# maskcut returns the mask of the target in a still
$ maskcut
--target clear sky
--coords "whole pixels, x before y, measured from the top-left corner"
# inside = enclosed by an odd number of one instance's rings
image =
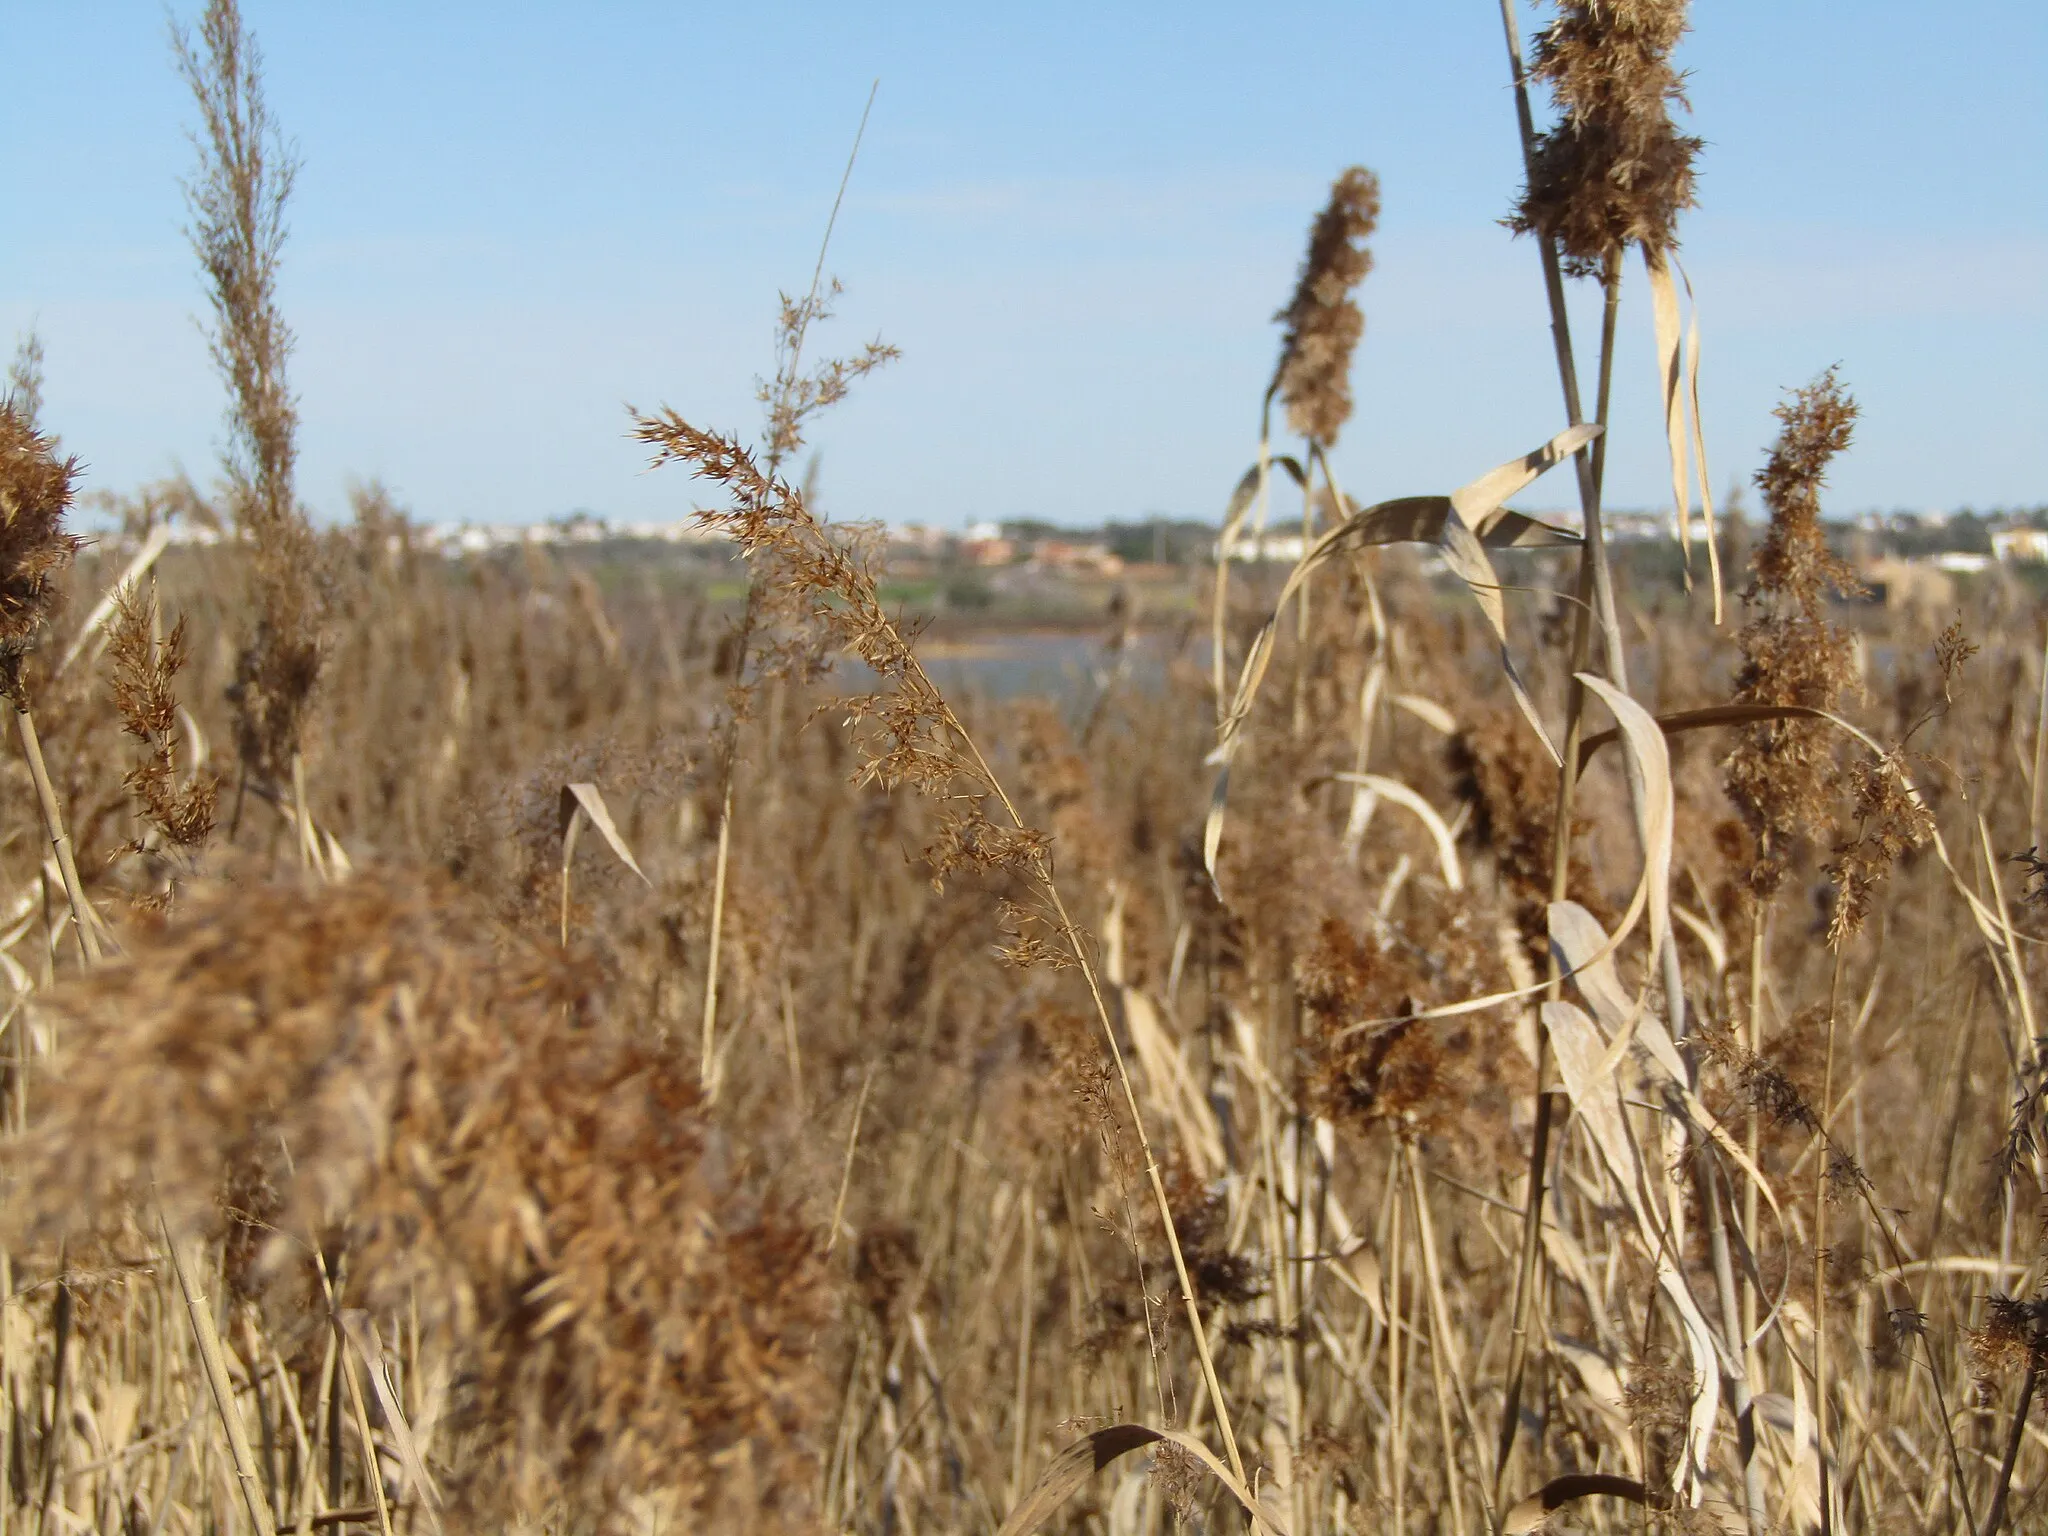
[[[1494,0],[1036,5],[696,3],[243,0],[266,56],[270,104],[303,157],[283,286],[303,418],[302,494],[323,516],[340,512],[348,478],[381,477],[422,520],[533,521],[583,507],[622,521],[679,515],[693,494],[679,470],[645,475],[624,406],[671,404],[699,423],[755,432],[754,377],[768,369],[778,289],[802,289],[870,82],[881,87],[829,263],[847,289],[823,350],[884,336],[906,354],[819,425],[823,502],[834,516],[959,524],[982,517],[1214,516],[1255,447],[1256,412],[1309,220],[1338,170],[1357,161],[1381,174],[1385,203],[1355,380],[1360,406],[1335,455],[1345,487],[1366,498],[1445,490],[1561,427],[1535,248],[1498,228],[1520,179],[1513,108]],[[1717,488],[1755,470],[1780,392],[1836,362],[1866,409],[1858,444],[1836,473],[1833,510],[2048,503],[2048,9],[2034,0],[1856,0],[1703,0],[1681,54],[1706,155],[1682,253],[1700,294],[1708,443]],[[180,466],[211,476],[224,401],[194,318],[204,306],[182,228],[190,110],[171,64],[160,0],[0,0],[9,64],[0,135],[11,213],[0,236],[0,347],[33,323],[48,346],[47,423],[89,464],[88,486],[121,491]],[[1629,268],[1609,502],[1654,505],[1666,487],[1640,267]],[[1565,502],[1563,484],[1536,488],[1532,505]]]

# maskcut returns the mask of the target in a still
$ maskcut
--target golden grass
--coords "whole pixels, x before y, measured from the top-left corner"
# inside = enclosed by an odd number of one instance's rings
[[[1755,715],[1696,701],[1733,692],[1739,649],[1672,609],[1650,631],[1661,669],[1635,686],[1670,710],[1670,907],[1700,1053],[1681,1091],[1645,924],[1600,966],[1586,961],[1648,896],[1620,759],[1586,739],[1572,891],[1594,926],[1563,941],[1577,1021],[1555,1190],[1543,1208],[1525,1429],[1498,1500],[1488,1433],[1503,1404],[1536,1036],[1526,1003],[1428,1016],[1537,982],[1548,945],[1545,762],[1489,657],[1491,634],[1391,553],[1332,561],[1306,740],[1281,702],[1249,710],[1213,887],[1202,865],[1208,668],[1190,653],[1160,692],[1119,692],[1084,745],[1046,708],[964,701],[921,751],[1014,781],[1014,817],[1046,838],[1016,845],[967,803],[864,789],[822,683],[764,685],[741,737],[750,809],[732,825],[720,1099],[701,1103],[695,1050],[721,796],[700,744],[726,688],[706,626],[655,593],[604,592],[623,652],[614,664],[553,559],[459,570],[381,542],[335,535],[329,554],[353,579],[305,798],[355,872],[329,885],[299,867],[288,799],[213,840],[162,917],[163,880],[109,690],[122,654],[48,682],[48,756],[120,960],[81,975],[35,819],[8,843],[10,889],[51,892],[23,910],[8,1079],[15,1144],[9,1355],[15,1518],[235,1520],[229,1450],[148,1187],[187,1238],[264,1498],[282,1521],[390,1503],[396,1528],[427,1521],[393,1431],[406,1422],[451,1526],[517,1509],[563,1530],[739,1507],[857,1529],[999,1523],[1073,1433],[1116,1422],[1214,1436],[1221,1398],[1262,1506],[1286,1529],[1504,1522],[1531,1488],[1633,1478],[1658,1519],[1687,1454],[1683,1431],[1632,1427],[1626,1385],[1658,1362],[1696,1400],[1675,1288],[1720,1332],[1718,1226],[1752,1385],[1748,1424],[1719,1413],[1696,1479],[1712,1507],[1744,1508],[1744,1443],[1769,1518],[1792,1521],[1818,1497],[1795,1440],[1818,1314],[1831,1330],[1834,1490],[1851,1525],[1930,1530],[1995,1497],[2026,1354],[1972,1343],[1988,1297],[2032,1294],[2031,1142],[2010,1199],[1995,1173],[2011,1095],[2036,1083],[2029,1029],[2041,920],[2023,867],[1985,862],[2026,837],[2033,715],[2039,652],[2009,617],[1959,669],[1881,610],[1839,613],[1896,658],[1850,709],[1883,741],[1921,724],[1904,761],[1943,839],[1867,890],[1866,931],[1840,937],[1788,905],[1856,847],[1858,777],[1828,802],[1841,830],[1791,850],[1767,942],[1751,945],[1753,845],[1723,790],[1721,758]],[[620,1176],[618,1079],[589,1049],[677,1072],[679,1210],[737,1249],[637,1303],[622,1278],[662,1229],[628,1204],[594,1251],[590,1298],[546,1329],[565,1220],[600,1217],[550,1181]],[[189,626],[173,787],[204,770],[191,744],[224,740],[231,664],[206,554],[164,566],[156,600]],[[1224,1484],[1146,1480],[1132,1455],[1073,1490],[1053,1522],[1166,1520],[1176,1498],[1230,1519]],[[995,951],[1059,942],[1029,862],[1040,845],[1102,996],[1106,1036],[1080,968],[1015,970]],[[393,1407],[357,1381],[382,1477],[369,1480],[348,1375],[368,1371],[334,1318],[360,1313],[380,1345]],[[547,1405],[581,1381],[637,1383],[582,1436]],[[707,1373],[656,1339],[675,1326],[749,1344]],[[1539,709],[1559,707],[1566,658],[1532,645],[1526,681]],[[732,1459],[736,1391],[784,1404]],[[1216,1370],[1212,1388],[1177,1302],[1179,1246]],[[1349,848],[1352,779],[1404,787],[1381,804]],[[598,836],[565,837],[588,813],[585,784],[646,883]],[[2019,1439],[2009,1504],[2040,1485],[2048,1459]],[[1595,1496],[1565,1508],[1630,1529],[1644,1508]],[[1834,1206],[1816,1314],[1815,1177]],[[1373,667],[1386,669],[1358,773],[1358,697]],[[1349,637],[1368,624],[1367,558],[1387,640],[1362,651]],[[1879,761],[1837,732],[1816,746],[1851,771]],[[1833,1103],[1825,1096],[1828,995],[1838,995]],[[920,847],[956,864],[942,891],[913,862]],[[1719,1127],[1672,1162],[1669,1125]],[[1146,1194],[1149,1144],[1177,1244]],[[502,1195],[422,1195],[489,1174]],[[1232,618],[1240,648],[1271,610]],[[1398,703],[1434,700],[1456,732]],[[80,580],[119,574],[110,550]]]
[[[1226,547],[1264,510],[1276,466],[1302,486],[1310,553],[1283,579],[1215,577],[1157,680],[1109,669],[1086,698],[1009,700],[943,693],[880,588],[865,532],[823,523],[781,473],[811,417],[893,353],[803,363],[830,286],[787,301],[762,450],[660,411],[635,430],[724,498],[701,518],[750,564],[743,610],[535,547],[512,559],[444,560],[374,488],[351,526],[316,534],[292,500],[288,336],[273,303],[285,177],[236,7],[217,0],[180,58],[203,112],[200,233],[236,415],[219,549],[168,547],[163,517],[216,515],[189,485],[138,495],[116,537],[70,571],[72,467],[35,422],[37,361],[25,354],[0,415],[0,651],[21,748],[0,769],[0,1531],[376,1530],[986,1532],[1720,1530],[1993,1531],[2042,1523],[2048,1447],[2031,1418],[2048,1358],[2048,1079],[2035,1006],[2048,934],[2039,843],[2048,695],[2039,601],[1995,572],[1938,633],[1909,612],[1850,605],[1819,514],[1827,462],[1852,448],[1854,404],[1830,374],[1792,397],[1759,482],[1771,521],[1747,547],[1743,624],[1619,569],[1599,519],[1623,246],[1650,258],[1677,499],[1687,498],[1669,254],[1696,147],[1668,119],[1683,6],[1565,4],[1535,64],[1566,116],[1542,135],[1525,111],[1523,227],[1537,238],[1555,314],[1565,425],[1547,445],[1464,486],[1359,507],[1330,474],[1377,190],[1349,171],[1314,233],[1275,387],[1308,444],[1299,463],[1261,446],[1224,519]],[[1561,297],[1567,272],[1603,282],[1596,405],[1587,420]],[[1536,525],[1505,501],[1571,458],[1583,528]]]

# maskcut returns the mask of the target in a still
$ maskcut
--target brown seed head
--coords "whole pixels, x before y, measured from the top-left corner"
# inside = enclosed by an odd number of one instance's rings
[[[1261,1266],[1255,1259],[1231,1249],[1228,1213],[1222,1193],[1205,1185],[1184,1160],[1177,1158],[1167,1172],[1167,1194],[1179,1245],[1201,1301],[1208,1306],[1245,1305],[1263,1295],[1267,1286]],[[1162,1251],[1157,1257],[1160,1268],[1170,1267],[1170,1257]]]
[[[288,204],[298,165],[264,99],[261,53],[243,23],[237,0],[209,0],[196,40],[174,27],[173,52],[199,112],[197,175],[186,186],[192,244],[206,278],[214,319],[210,340],[214,361],[231,392],[229,445],[224,461],[235,524],[250,548],[249,590],[256,621],[239,654],[231,689],[238,745],[245,767],[262,782],[283,783],[298,749],[322,658],[321,632],[327,596],[318,542],[295,494],[297,409],[286,376],[294,338],[282,315],[277,289]]]
[[[1967,1332],[1979,1372],[1993,1378],[2048,1366],[2048,1301],[2021,1299],[1997,1294],[1987,1295],[1983,1326]]]
[[[792,461],[803,445],[810,418],[843,400],[855,381],[901,357],[899,348],[876,339],[852,357],[825,360],[804,372],[802,360],[803,344],[810,326],[832,318],[831,301],[843,291],[837,278],[800,301],[782,293],[776,345],[776,378],[756,381],[756,396],[766,411],[765,463],[771,476]]]
[[[1753,561],[1754,577],[1746,597],[1764,609],[1737,637],[1744,659],[1736,679],[1735,702],[1835,710],[1855,677],[1850,636],[1827,618],[1827,596],[1860,590],[1851,572],[1828,546],[1819,503],[1828,464],[1851,440],[1858,408],[1830,370],[1777,408],[1782,428],[1765,468],[1755,477],[1772,517]],[[1768,899],[1782,883],[1799,844],[1829,824],[1834,758],[1819,723],[1795,718],[1747,727],[1729,760],[1726,789],[1756,844],[1748,885],[1756,899]]]
[[[1375,230],[1380,209],[1379,182],[1371,171],[1352,166],[1333,183],[1329,202],[1312,226],[1309,245],[1291,302],[1274,317],[1287,326],[1273,387],[1288,408],[1291,429],[1325,447],[1333,445],[1353,406],[1349,379],[1352,355],[1364,329],[1364,319],[1351,293],[1372,269],[1373,258],[1365,243]]]
[[[12,694],[18,687],[21,658],[54,611],[60,595],[53,576],[69,565],[82,542],[65,531],[65,516],[73,501],[76,459],[58,459],[51,445],[11,403],[0,403],[0,686]]]
[[[812,1237],[735,1182],[682,1059],[609,1017],[582,967],[498,933],[450,888],[374,871],[330,887],[212,885],[189,890],[173,923],[134,935],[128,958],[47,995],[67,1046],[43,1092],[41,1125],[8,1153],[16,1238],[100,1225],[158,1192],[176,1227],[222,1233],[224,1199],[257,1210],[280,1234],[253,1254],[246,1278],[304,1276],[307,1246],[345,1255],[346,1304],[417,1317],[461,1379],[454,1506],[480,1529],[504,1529],[497,1517],[566,1505],[600,1525],[624,1494],[671,1489],[707,1530],[800,1515],[815,1477],[807,1436],[815,1391],[808,1344],[823,1321],[822,1275]]]
[[[143,753],[123,778],[140,815],[167,845],[194,851],[206,842],[214,825],[218,782],[203,769],[181,784],[177,757],[181,731],[175,682],[187,659],[186,625],[182,617],[159,642],[157,604],[153,590],[144,595],[129,591],[120,596],[108,634],[114,699],[125,733],[142,744]]]
[[[1729,1073],[1743,1097],[1777,1124],[1791,1126],[1808,1133],[1817,1133],[1821,1125],[1807,1098],[1790,1074],[1776,1063],[1748,1049],[1729,1026],[1704,1020],[1694,1037],[1702,1060]]]
[[[1819,616],[1829,587],[1848,595],[1860,589],[1847,565],[1829,549],[1821,516],[1820,496],[1830,462],[1851,445],[1859,408],[1831,368],[1775,408],[1782,429],[1765,466],[1754,478],[1771,517],[1767,533],[1754,558],[1753,593],[1788,596],[1810,617]]]
[[[1896,755],[1860,761],[1852,775],[1857,830],[1855,837],[1839,845],[1829,872],[1836,887],[1836,901],[1830,921],[1829,942],[1837,945],[1864,927],[1876,888],[1902,856],[1929,840],[1935,827],[1934,816],[1918,798],[1907,790]]]
[[[957,870],[972,869],[1018,875],[1041,889],[1050,881],[1049,839],[1017,818],[960,720],[919,662],[903,630],[883,606],[867,542],[856,531],[822,522],[787,481],[766,473],[738,440],[693,427],[672,411],[636,418],[635,437],[655,449],[654,465],[683,461],[730,493],[729,507],[697,513],[700,526],[737,544],[755,571],[754,588],[776,593],[776,607],[761,616],[782,626],[759,643],[764,652],[800,658],[805,676],[815,675],[834,651],[850,653],[877,679],[875,691],[838,701],[859,752],[856,784],[917,789],[940,806],[936,836],[922,852],[936,887]],[[1045,960],[1070,943],[1056,915],[1029,899],[1012,905],[1018,923],[1011,957],[1025,962]]]
[[[1484,988],[1487,969],[1479,963],[1466,924],[1449,915],[1433,939],[1434,956],[1397,933],[1358,933],[1336,917],[1324,920],[1317,943],[1298,968],[1300,995],[1315,1029],[1308,1049],[1313,1068],[1310,1093],[1319,1112],[1359,1132],[1381,1124],[1405,1141],[1449,1131],[1481,1087],[1469,1050],[1470,1038],[1437,1023],[1405,1017],[1460,984]]]
[[[1558,18],[1537,37],[1531,73],[1550,85],[1560,116],[1556,126],[1539,135],[1531,153],[1527,186],[1509,223],[1518,233],[1534,232],[1557,241],[1567,270],[1577,276],[1595,275],[1629,243],[1660,253],[1675,246],[1677,215],[1695,204],[1693,162],[1703,143],[1678,132],[1669,112],[1673,103],[1683,103],[1683,77],[1670,65],[1670,52],[1687,29],[1686,0],[1560,0]]]

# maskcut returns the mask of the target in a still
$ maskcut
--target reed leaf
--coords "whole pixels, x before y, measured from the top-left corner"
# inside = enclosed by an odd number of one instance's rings
[[[1048,1521],[1093,1474],[1131,1452],[1154,1444],[1169,1444],[1194,1457],[1236,1498],[1258,1528],[1277,1536],[1288,1536],[1282,1518],[1248,1489],[1201,1441],[1184,1431],[1156,1429],[1136,1423],[1118,1423],[1083,1436],[1053,1458],[1034,1485],[1003,1522],[996,1536],[1027,1536]]]

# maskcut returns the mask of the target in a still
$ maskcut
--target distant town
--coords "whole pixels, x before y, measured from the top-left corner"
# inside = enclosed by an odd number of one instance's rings
[[[975,522],[957,530],[912,521],[885,527],[882,540],[892,569],[902,562],[964,565],[988,569],[1022,565],[1114,576],[1130,565],[1212,563],[1217,553],[1218,529],[1209,523],[1158,516],[1081,528],[1032,518]],[[1838,541],[1872,555],[1930,559],[1945,570],[1974,573],[1996,562],[2048,562],[2048,505],[2026,509],[1866,512],[1834,523]],[[518,544],[626,542],[701,543],[711,541],[694,520],[615,523],[580,512],[543,524],[433,526],[426,531],[448,554],[475,553]],[[1298,522],[1280,512],[1261,530],[1246,530],[1233,542],[1233,560],[1294,563],[1304,551]],[[1674,537],[1670,511],[1608,511],[1604,525],[1612,541],[1650,543]],[[1577,509],[1534,510],[1530,515],[1563,527],[1577,526]],[[1704,524],[1694,509],[1693,538],[1704,539]]]
[[[1156,617],[1191,601],[1190,575],[1213,564],[1221,553],[1218,527],[1193,520],[1154,516],[1082,528],[1032,518],[976,522],[955,530],[915,521],[869,529],[890,593],[938,614],[1096,612],[1107,592],[1136,595]],[[1834,544],[1879,602],[1941,609],[1957,601],[1963,583],[2002,568],[2028,583],[2048,586],[2048,505],[2022,509],[1869,512],[1831,522]],[[666,546],[673,552],[662,564],[697,570],[716,586],[730,551],[691,518],[665,522],[615,522],[581,512],[537,524],[411,525],[406,538],[453,561],[548,547],[608,564],[635,547]],[[1605,514],[1607,535],[1633,570],[1677,569],[1673,521],[1669,511],[1618,510]],[[1299,561],[1305,546],[1298,522],[1276,514],[1264,528],[1242,529],[1228,552],[1232,562],[1278,567]],[[1739,513],[1719,519],[1724,564],[1740,561],[1757,524]],[[212,544],[220,532],[182,521],[168,537],[175,543]],[[1564,528],[1578,523],[1576,510],[1551,509],[1529,514]],[[1690,523],[1695,542],[1705,539],[1704,521],[1695,513]]]

